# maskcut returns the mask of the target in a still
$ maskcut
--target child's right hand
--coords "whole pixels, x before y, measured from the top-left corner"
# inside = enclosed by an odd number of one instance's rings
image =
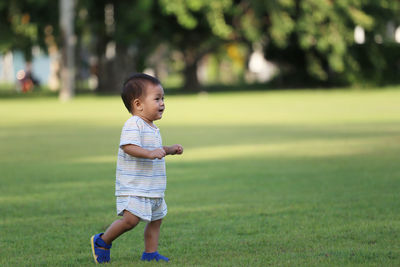
[[[166,156],[166,153],[164,149],[159,149],[161,148],[150,151],[149,156],[150,159],[161,159]]]

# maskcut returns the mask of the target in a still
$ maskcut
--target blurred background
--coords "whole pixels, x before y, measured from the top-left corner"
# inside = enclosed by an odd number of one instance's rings
[[[400,164],[400,0],[157,0],[0,0],[0,266],[89,266],[92,262],[89,239],[92,234],[104,231],[115,218],[114,207],[115,171],[121,127],[129,116],[118,94],[124,80],[131,72],[145,72],[159,77],[166,92],[167,114],[155,124],[161,128],[164,145],[180,143],[186,148],[183,157],[167,157],[168,182],[167,199],[169,213],[163,226],[160,252],[172,258],[168,266],[400,266]],[[113,248],[111,266],[149,266],[138,262],[143,244],[142,228],[122,237]]]
[[[68,99],[74,96],[75,92],[90,91],[109,93],[117,92],[123,80],[132,72],[144,72],[158,76],[168,90],[189,91],[213,90],[238,87],[245,90],[247,86],[266,88],[297,88],[386,85],[400,83],[400,2],[391,0],[342,1],[322,0],[140,0],[133,1],[119,0],[81,0],[77,1],[61,0],[1,0],[0,6],[0,87],[2,92],[25,92],[39,90],[59,92],[61,99]]]

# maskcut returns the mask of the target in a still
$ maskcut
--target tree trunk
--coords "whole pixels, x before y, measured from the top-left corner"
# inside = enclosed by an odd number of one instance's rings
[[[60,30],[62,42],[62,54],[61,77],[61,85],[59,97],[63,101],[67,101],[73,98],[75,89],[75,72],[74,51],[75,47],[74,24],[74,1],[66,0],[60,0]]]
[[[103,93],[116,93],[121,91],[122,85],[125,80],[129,75],[135,71],[135,67],[134,58],[132,54],[126,46],[119,46],[117,45],[115,49],[115,55],[110,57],[110,55],[106,56],[106,55],[101,56],[99,61],[98,72],[98,86],[97,91]]]
[[[200,85],[197,74],[197,65],[199,61],[199,58],[197,54],[195,49],[187,49],[184,53],[185,67],[183,72],[184,76],[184,90],[189,91],[199,91],[200,89]]]
[[[101,93],[110,93],[115,92],[117,91],[116,84],[117,82],[115,77],[114,66],[114,59],[107,59],[104,55],[100,57],[100,59],[98,63],[98,74],[97,72],[98,80],[98,86],[97,91]]]
[[[197,62],[193,64],[186,64],[184,71],[184,89],[187,91],[199,91],[200,89],[200,84],[197,75]]]

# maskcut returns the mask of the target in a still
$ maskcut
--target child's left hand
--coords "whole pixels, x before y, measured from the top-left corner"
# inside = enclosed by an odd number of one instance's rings
[[[180,144],[176,144],[172,146],[173,155],[174,154],[182,154],[183,152],[183,148]]]

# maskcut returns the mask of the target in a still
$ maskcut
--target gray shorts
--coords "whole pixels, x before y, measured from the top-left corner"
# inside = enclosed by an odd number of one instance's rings
[[[165,217],[167,213],[167,206],[164,198],[152,198],[136,196],[118,196],[116,200],[117,212],[118,215],[121,216],[123,215],[123,211],[126,210],[138,217],[142,220],[148,222],[157,220],[161,219]]]

